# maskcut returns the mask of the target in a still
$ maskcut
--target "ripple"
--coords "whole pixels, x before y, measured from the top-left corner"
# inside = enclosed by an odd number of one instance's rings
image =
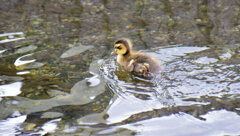
[[[123,125],[125,126],[120,126],[122,127],[137,131],[141,130],[141,133],[137,135],[142,136],[149,135],[158,136],[160,132],[162,135],[166,134],[171,136],[180,135],[237,135],[240,133],[239,128],[240,122],[239,124],[240,118],[236,113],[227,111],[226,110],[222,110],[218,111],[214,111],[202,116],[206,119],[204,120],[200,120],[193,117],[188,114],[183,113],[179,115],[174,114],[169,116],[159,118],[155,118],[138,122],[138,123]],[[234,118],[235,122],[232,121]],[[184,130],[189,130],[187,131],[182,131]]]
[[[199,98],[203,96],[215,96],[220,97],[231,92],[234,94],[238,88],[238,83],[230,83],[238,80],[238,73],[234,70],[239,66],[235,65],[231,66],[221,62],[216,58],[204,56],[207,47],[182,47],[174,46],[172,47],[157,48],[145,51],[143,51],[159,58],[164,59],[165,70],[151,79],[143,78],[125,71],[122,67],[118,66],[114,57],[108,59],[103,61],[100,66],[100,73],[108,82],[108,87],[114,91],[117,95],[119,100],[117,105],[113,104],[115,106],[114,110],[119,109],[127,109],[119,112],[125,112],[121,114],[127,115],[127,112],[133,113],[131,111],[139,112],[139,110],[144,110],[158,108],[176,105],[189,105],[200,104],[202,105],[207,104],[196,101],[185,101],[186,99]],[[135,106],[128,105],[130,102]],[[143,108],[138,109],[136,105]]]
[[[14,63],[15,66],[19,66],[23,65],[37,61],[35,60],[37,59],[29,60],[21,60],[22,58],[33,55],[31,54],[26,54],[26,55],[19,57]]]
[[[0,37],[7,37],[5,39],[1,40],[0,39],[0,44],[3,43],[11,42],[20,40],[25,39],[24,34],[23,32],[15,32],[13,33],[8,33],[0,34]]]
[[[21,115],[23,116],[19,116],[14,118],[9,118],[5,120],[1,120],[0,123],[0,127],[1,125],[0,129],[1,135],[15,135],[19,133],[17,130],[18,128],[19,130],[19,125],[23,123],[26,120],[27,116],[28,115]]]

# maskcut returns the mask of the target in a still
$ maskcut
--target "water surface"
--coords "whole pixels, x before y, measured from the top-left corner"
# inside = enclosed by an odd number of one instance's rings
[[[240,78],[239,74],[240,60],[239,52],[240,46],[240,3],[236,0],[231,1],[221,0],[214,1],[204,0],[191,2],[183,0],[179,1],[136,0],[132,1],[107,0],[97,1],[88,0],[58,1],[9,0],[1,2],[0,9],[0,124],[0,135],[134,135],[173,135],[239,135],[240,109]],[[110,56],[113,46],[113,42],[120,37],[126,37],[132,39],[134,49],[149,53],[160,60],[165,69],[153,78],[145,78],[129,73],[117,65],[115,56]]]

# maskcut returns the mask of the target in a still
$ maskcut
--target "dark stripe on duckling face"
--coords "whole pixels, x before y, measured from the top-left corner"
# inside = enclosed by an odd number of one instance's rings
[[[121,44],[116,44],[114,45],[115,51],[116,53],[123,56],[127,54],[128,52],[128,50],[124,44],[120,43]]]
[[[115,49],[117,49],[121,50],[122,48],[119,46],[115,47]]]

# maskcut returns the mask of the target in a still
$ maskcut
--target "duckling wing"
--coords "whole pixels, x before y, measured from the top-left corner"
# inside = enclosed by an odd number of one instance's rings
[[[135,63],[140,63],[145,64],[143,63],[148,64],[149,68],[148,67],[149,72],[154,73],[159,73],[162,69],[162,68],[159,61],[154,57],[150,55],[143,53],[137,53],[133,55],[131,59],[134,59],[135,61]]]
[[[131,59],[127,66],[127,70],[131,72],[133,71],[135,66],[134,67],[135,61],[134,59]]]

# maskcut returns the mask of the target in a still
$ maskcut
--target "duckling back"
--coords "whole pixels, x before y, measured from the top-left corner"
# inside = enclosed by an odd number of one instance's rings
[[[158,60],[154,57],[148,54],[139,52],[140,53],[136,53],[131,56],[131,58],[129,58],[130,60],[133,59],[135,60],[136,64],[144,64],[144,63],[149,65],[148,68],[148,72],[153,73],[159,73],[162,69],[163,71],[163,68]]]

